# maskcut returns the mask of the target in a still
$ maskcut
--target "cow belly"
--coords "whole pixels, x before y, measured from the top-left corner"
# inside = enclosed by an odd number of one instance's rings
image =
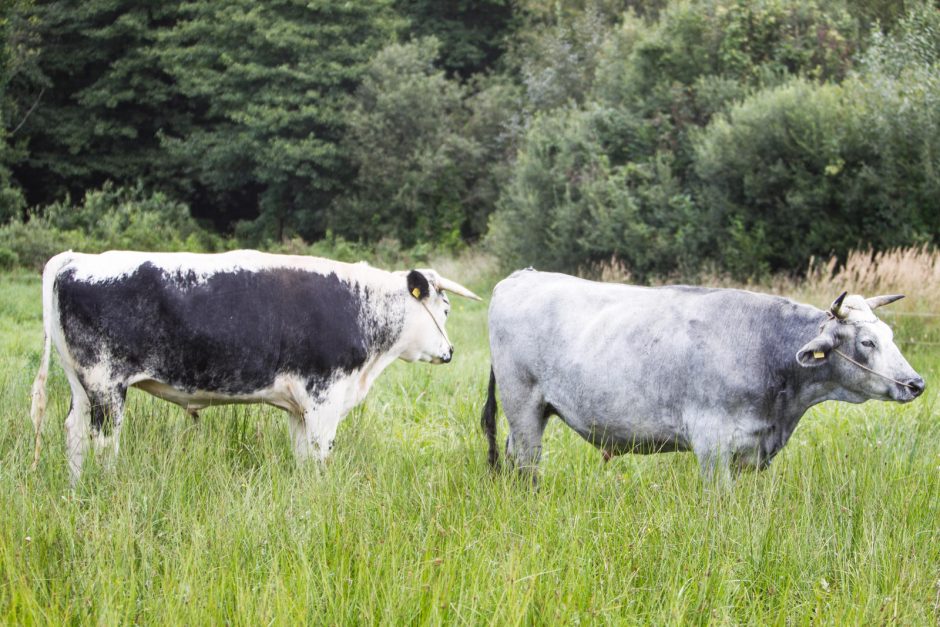
[[[265,403],[299,415],[303,411],[299,392],[304,389],[302,383],[290,377],[278,377],[274,385],[256,391],[234,394],[200,390],[189,391],[181,390],[158,380],[146,379],[135,382],[131,385],[154,396],[171,402],[189,410],[196,410],[215,405],[250,403]]]
[[[562,384],[542,386],[542,394],[559,418],[586,440],[599,448],[618,453],[652,453],[690,450],[681,418],[681,410],[668,408],[667,404],[661,403],[653,407],[641,396],[634,397],[622,390],[609,389],[605,390],[593,389],[588,381],[580,381],[576,384],[567,381]]]
[[[688,445],[684,438],[663,428],[663,423],[653,422],[646,426],[651,428],[623,423],[594,423],[588,426],[580,424],[574,424],[564,421],[586,440],[597,447],[614,454],[634,453],[639,454],[650,454],[662,452],[673,452],[690,450]]]

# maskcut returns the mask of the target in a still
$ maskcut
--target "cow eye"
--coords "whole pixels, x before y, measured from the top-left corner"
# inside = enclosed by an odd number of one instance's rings
[[[873,341],[869,340],[866,339],[861,341],[862,346],[866,347],[867,348],[874,348],[875,345]]]

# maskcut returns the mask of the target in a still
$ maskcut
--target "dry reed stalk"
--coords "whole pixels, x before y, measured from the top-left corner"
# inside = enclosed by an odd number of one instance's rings
[[[833,298],[844,290],[869,296],[877,294],[903,293],[907,298],[891,308],[897,312],[940,313],[940,250],[926,245],[904,248],[897,248],[876,252],[870,249],[852,251],[840,267],[835,256],[822,264],[811,260],[800,291],[817,298]]]

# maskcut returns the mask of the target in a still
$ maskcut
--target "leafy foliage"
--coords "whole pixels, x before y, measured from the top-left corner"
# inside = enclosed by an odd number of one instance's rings
[[[441,42],[441,55],[438,64],[451,75],[466,77],[492,68],[503,54],[509,37],[515,29],[518,20],[510,0],[395,0],[394,7],[411,22],[406,32],[414,38],[434,37]]]
[[[528,263],[575,272],[612,259],[642,281],[655,275],[685,275],[712,264],[741,276],[802,268],[808,255],[844,254],[848,248],[937,242],[940,225],[928,209],[936,196],[936,71],[940,48],[940,13],[933,2],[887,3],[877,0],[654,0],[620,0],[314,1],[182,0],[156,5],[135,0],[12,0],[0,8],[3,59],[0,71],[0,222],[44,214],[48,207],[112,182],[191,207],[194,215],[249,246],[294,248],[297,238],[344,251],[382,246],[457,248],[485,237],[507,268]]]
[[[29,4],[28,0],[11,0],[0,5],[0,224],[22,214],[25,207],[25,200],[22,191],[12,178],[11,165],[24,157],[23,145],[14,137],[31,111],[21,110],[11,92],[11,84],[18,78],[34,71],[35,44],[36,40],[31,28],[23,24],[23,15]],[[7,257],[5,264],[12,260]]]
[[[219,250],[225,245],[221,238],[200,227],[190,215],[188,208],[160,193],[148,194],[142,187],[120,188],[107,184],[98,190],[91,190],[85,194],[82,204],[75,206],[66,200],[52,205],[41,215],[34,215],[27,221],[17,219],[0,227],[0,257],[6,256],[19,264],[39,270],[48,258],[65,249],[73,249],[85,252],[99,252],[111,249],[119,249],[210,252]]]
[[[482,87],[474,98],[469,95],[469,88],[447,78],[443,71],[435,69],[439,43],[433,38],[407,44],[390,46],[381,51],[369,65],[348,113],[348,131],[341,147],[358,172],[346,194],[338,200],[330,222],[336,234],[373,241],[391,236],[409,246],[419,242],[437,242],[452,247],[464,240],[481,236],[488,206],[494,200],[495,191],[487,186],[502,146],[498,136],[511,109],[505,105],[512,92],[496,84]]]
[[[612,165],[604,153],[600,135],[609,112],[603,109],[584,111],[565,109],[537,118],[526,136],[499,212],[492,218],[489,242],[499,256],[513,266],[535,265],[544,270],[569,270],[614,257],[626,263],[639,279],[689,268],[697,256],[700,237],[693,226],[695,219],[694,205],[673,176],[669,155],[665,153],[644,164]]]
[[[168,152],[182,161],[206,200],[236,219],[261,216],[259,226],[279,239],[292,229],[309,239],[325,233],[325,207],[346,181],[347,161],[336,147],[344,131],[345,95],[356,86],[367,62],[391,34],[395,23],[384,2],[369,0],[299,2],[288,0],[259,4],[248,0],[198,0],[181,5],[181,20],[159,34],[159,59],[186,99],[193,115],[185,132],[164,134]]]
[[[64,0],[55,2],[36,2],[33,7],[20,10],[20,23],[34,29],[41,44],[35,71],[13,85],[21,109],[36,106],[22,124],[21,133],[29,138],[28,155],[17,163],[15,171],[31,203],[49,203],[69,195],[77,196],[110,180],[129,185],[142,178],[156,185],[172,177],[156,136],[159,131],[179,123],[178,95],[165,72],[160,68],[152,49],[160,26],[172,21],[176,14],[176,4],[156,4],[140,0]]]
[[[702,182],[702,203],[722,213],[728,236],[718,243],[725,266],[740,274],[799,267],[808,256],[833,253],[843,256],[863,243],[881,249],[922,242],[940,243],[940,223],[932,202],[939,190],[935,174],[940,163],[936,148],[940,139],[940,122],[936,118],[940,97],[937,62],[909,63],[898,75],[891,63],[878,62],[841,85],[819,85],[800,80],[749,98],[711,125],[699,136],[696,168]]]

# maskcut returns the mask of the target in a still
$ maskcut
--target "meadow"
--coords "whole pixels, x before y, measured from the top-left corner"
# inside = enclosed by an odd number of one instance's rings
[[[937,258],[906,260],[900,252],[895,275],[818,269],[807,284],[777,282],[764,287],[824,308],[842,289],[914,291],[883,317],[896,328],[898,345],[927,382],[925,396],[908,405],[823,403],[806,414],[789,443],[765,472],[740,475],[732,492],[705,490],[692,454],[617,457],[605,465],[599,452],[554,419],[547,430],[539,491],[489,472],[479,420],[487,379],[486,304],[454,299],[448,329],[457,353],[448,366],[396,363],[380,378],[367,399],[341,424],[332,462],[325,471],[293,463],[285,413],[265,406],[229,406],[206,410],[196,422],[181,409],[133,390],[129,396],[120,456],[112,470],[91,460],[74,492],[69,487],[62,431],[70,397],[61,368],[52,366],[43,454],[37,471],[30,471],[33,432],[29,417],[29,392],[42,348],[39,276],[25,272],[0,275],[0,620],[9,624],[364,624],[671,624],[936,624],[940,619],[940,428],[937,400],[940,348],[933,318],[919,314],[937,312]],[[468,286],[486,297],[496,278],[491,273],[475,273]],[[438,269],[465,281],[458,264]]]

